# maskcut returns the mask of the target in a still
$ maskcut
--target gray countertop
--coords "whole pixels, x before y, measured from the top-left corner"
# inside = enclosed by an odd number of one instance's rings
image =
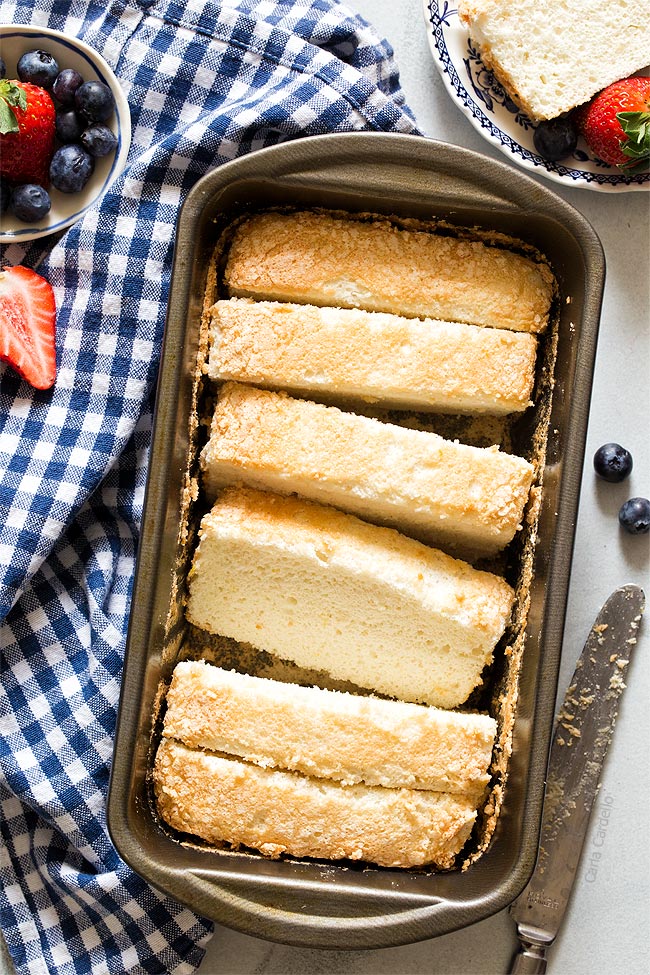
[[[607,275],[568,611],[560,687],[563,692],[595,615],[610,591],[625,582],[636,582],[649,589],[650,536],[631,537],[619,532],[617,510],[629,495],[650,495],[650,193],[605,194],[547,183],[591,222],[602,240],[607,260]],[[650,915],[650,846],[647,842],[650,720],[650,627],[646,620],[629,672],[628,681],[567,918],[549,957],[549,975],[640,975],[650,970],[646,921]],[[516,944],[514,927],[506,910],[489,919],[441,938],[398,948],[355,952],[319,951],[276,945],[217,926],[198,975],[318,975],[332,973],[368,975],[495,975],[506,972]],[[353,5],[393,44],[407,100],[426,136],[465,146],[502,161],[505,157],[477,133],[448,96],[430,55],[420,0],[354,0]],[[599,445],[612,440],[625,444],[634,456],[632,479],[620,486],[597,483],[589,460]],[[0,947],[0,974],[10,970]]]
[[[650,192],[607,194],[558,185],[538,177],[588,218],[601,238],[607,261],[607,276],[570,593],[560,685],[563,694],[594,617],[611,590],[624,583],[634,581],[650,591],[650,536],[622,536],[617,521],[618,506],[630,495],[650,495]],[[646,922],[650,913],[650,857],[647,843],[638,839],[648,825],[648,743],[650,728],[650,627],[646,621],[630,673],[569,911],[560,935],[550,952],[549,975],[641,975],[650,969]],[[506,972],[516,944],[514,926],[506,910],[465,930],[417,944],[397,948],[357,952],[317,951],[271,944],[218,927],[199,971],[200,975],[320,975],[324,973],[347,975],[495,975]],[[430,55],[420,0],[356,0],[351,4],[389,40],[394,50],[407,100],[426,136],[467,147],[503,161],[506,157],[476,131],[449,97]],[[620,441],[632,452],[635,464],[631,480],[621,485],[597,483],[589,460],[600,443]]]

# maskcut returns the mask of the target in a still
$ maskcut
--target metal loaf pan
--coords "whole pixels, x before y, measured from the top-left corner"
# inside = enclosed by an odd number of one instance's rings
[[[550,190],[507,165],[463,149],[413,136],[366,133],[313,137],[266,149],[225,165],[203,178],[189,194],[179,218],[144,517],[134,589],[108,809],[109,830],[120,854],[142,877],[199,913],[254,936],[296,945],[335,948],[374,948],[399,945],[443,934],[490,916],[510,903],[527,883],[536,859],[548,749],[551,735],[604,276],[604,259],[599,239],[585,219]],[[313,206],[444,222],[450,227],[476,227],[517,237],[545,254],[558,280],[555,375],[547,378],[542,502],[536,514],[521,665],[511,701],[517,700],[501,811],[485,849],[451,872],[385,870],[366,865],[266,859],[250,852],[208,850],[172,837],[157,819],[150,795],[149,777],[163,689],[170,675],[182,636],[182,582],[190,558],[193,528],[181,523],[196,452],[197,375],[205,294],[218,237],[228,223],[249,211],[282,206]]]

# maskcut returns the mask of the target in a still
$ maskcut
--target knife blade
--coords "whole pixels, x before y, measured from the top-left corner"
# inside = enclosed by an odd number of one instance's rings
[[[557,717],[550,751],[539,850],[535,870],[527,886],[509,908],[516,925],[520,944],[510,969],[511,975],[544,975],[547,963],[547,950],[556,938],[570,898],[595,798],[599,788],[601,771],[616,721],[620,696],[625,686],[625,675],[645,604],[645,594],[639,586],[627,585],[616,590],[605,603],[591,629]]]

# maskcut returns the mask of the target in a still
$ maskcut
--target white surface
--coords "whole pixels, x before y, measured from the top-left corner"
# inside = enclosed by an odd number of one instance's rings
[[[622,536],[617,523],[618,507],[629,495],[650,495],[650,192],[605,194],[551,184],[539,176],[540,183],[551,188],[584,214],[600,235],[606,254],[608,268],[565,639],[564,661],[560,683],[563,694],[585,639],[601,604],[614,588],[629,581],[642,584],[650,597],[650,536]],[[603,778],[600,801],[592,821],[568,915],[549,957],[548,975],[646,975],[650,968],[647,934],[650,913],[648,821],[648,742],[650,735],[650,610],[629,671],[628,683]],[[506,973],[516,944],[514,926],[506,910],[464,931],[410,946],[362,952],[315,951],[277,945],[238,934],[217,925],[199,975],[336,975],[496,975]],[[351,0],[351,4],[393,44],[406,98],[426,136],[468,147],[503,162],[503,155],[480,136],[451,100],[431,58],[420,0]],[[636,465],[629,481],[621,485],[596,483],[590,460],[598,445],[613,439],[632,451]],[[598,807],[609,809],[599,826]]]
[[[607,256],[608,270],[595,378],[560,687],[564,690],[595,615],[611,590],[626,582],[639,582],[650,596],[650,536],[622,536],[617,525],[618,507],[629,495],[650,495],[650,193],[604,194],[554,186],[557,192],[585,215],[599,233]],[[549,955],[548,975],[647,975],[650,965],[647,934],[650,912],[648,827],[650,710],[650,610],[629,670],[628,683],[570,907],[561,932]],[[514,927],[506,910],[468,929],[429,941],[400,948],[354,952],[316,951],[276,945],[232,932],[218,924],[198,975],[354,975],[496,975],[506,973],[516,944]],[[503,155],[484,141],[450,99],[431,59],[419,0],[354,0],[354,5],[394,46],[407,99],[425,135],[470,148],[503,162]],[[598,446],[613,439],[622,443],[633,452],[635,466],[630,480],[622,485],[597,484],[589,460]],[[599,809],[607,808],[607,816],[599,817]]]

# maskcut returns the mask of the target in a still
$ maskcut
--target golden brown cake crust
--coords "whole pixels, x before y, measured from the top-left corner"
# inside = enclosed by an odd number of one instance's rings
[[[337,217],[326,213],[299,212],[294,214],[266,213],[252,216],[236,230],[224,274],[228,295],[363,309],[414,317],[427,317],[523,331],[540,332],[546,329],[555,282],[548,267],[509,250],[439,234],[397,228],[386,220],[361,221]]]
[[[176,665],[168,693],[163,734],[196,749],[206,749],[239,757],[260,766],[296,771],[321,778],[330,778],[347,785],[360,783],[395,788],[415,788],[470,796],[477,800],[486,787],[497,723],[487,715],[452,712],[401,702],[295,685],[224,670],[201,661],[184,661]]]
[[[212,500],[222,485],[239,482],[280,493],[297,493],[312,500],[332,505],[376,523],[387,525],[469,560],[498,553],[510,542],[519,528],[533,477],[533,467],[523,459],[494,448],[472,447],[445,439],[433,433],[413,430],[287,395],[228,382],[220,390],[212,424],[211,437],[202,454],[205,490]]]
[[[399,408],[458,413],[502,415],[529,407],[534,383],[537,339],[532,334],[451,322],[411,319],[379,312],[232,298],[218,301],[211,309],[210,351],[207,374],[214,380],[232,380],[271,388],[310,393],[332,401],[349,399]]]
[[[384,866],[405,868],[426,865],[449,868],[468,837],[477,814],[470,799],[437,793],[405,789],[370,788],[362,785],[344,786],[291,773],[264,769],[237,760],[190,749],[172,739],[163,739],[158,749],[153,776],[158,809],[163,820],[174,829],[198,836],[210,843],[253,848],[273,858],[285,853],[298,857],[363,860]]]

